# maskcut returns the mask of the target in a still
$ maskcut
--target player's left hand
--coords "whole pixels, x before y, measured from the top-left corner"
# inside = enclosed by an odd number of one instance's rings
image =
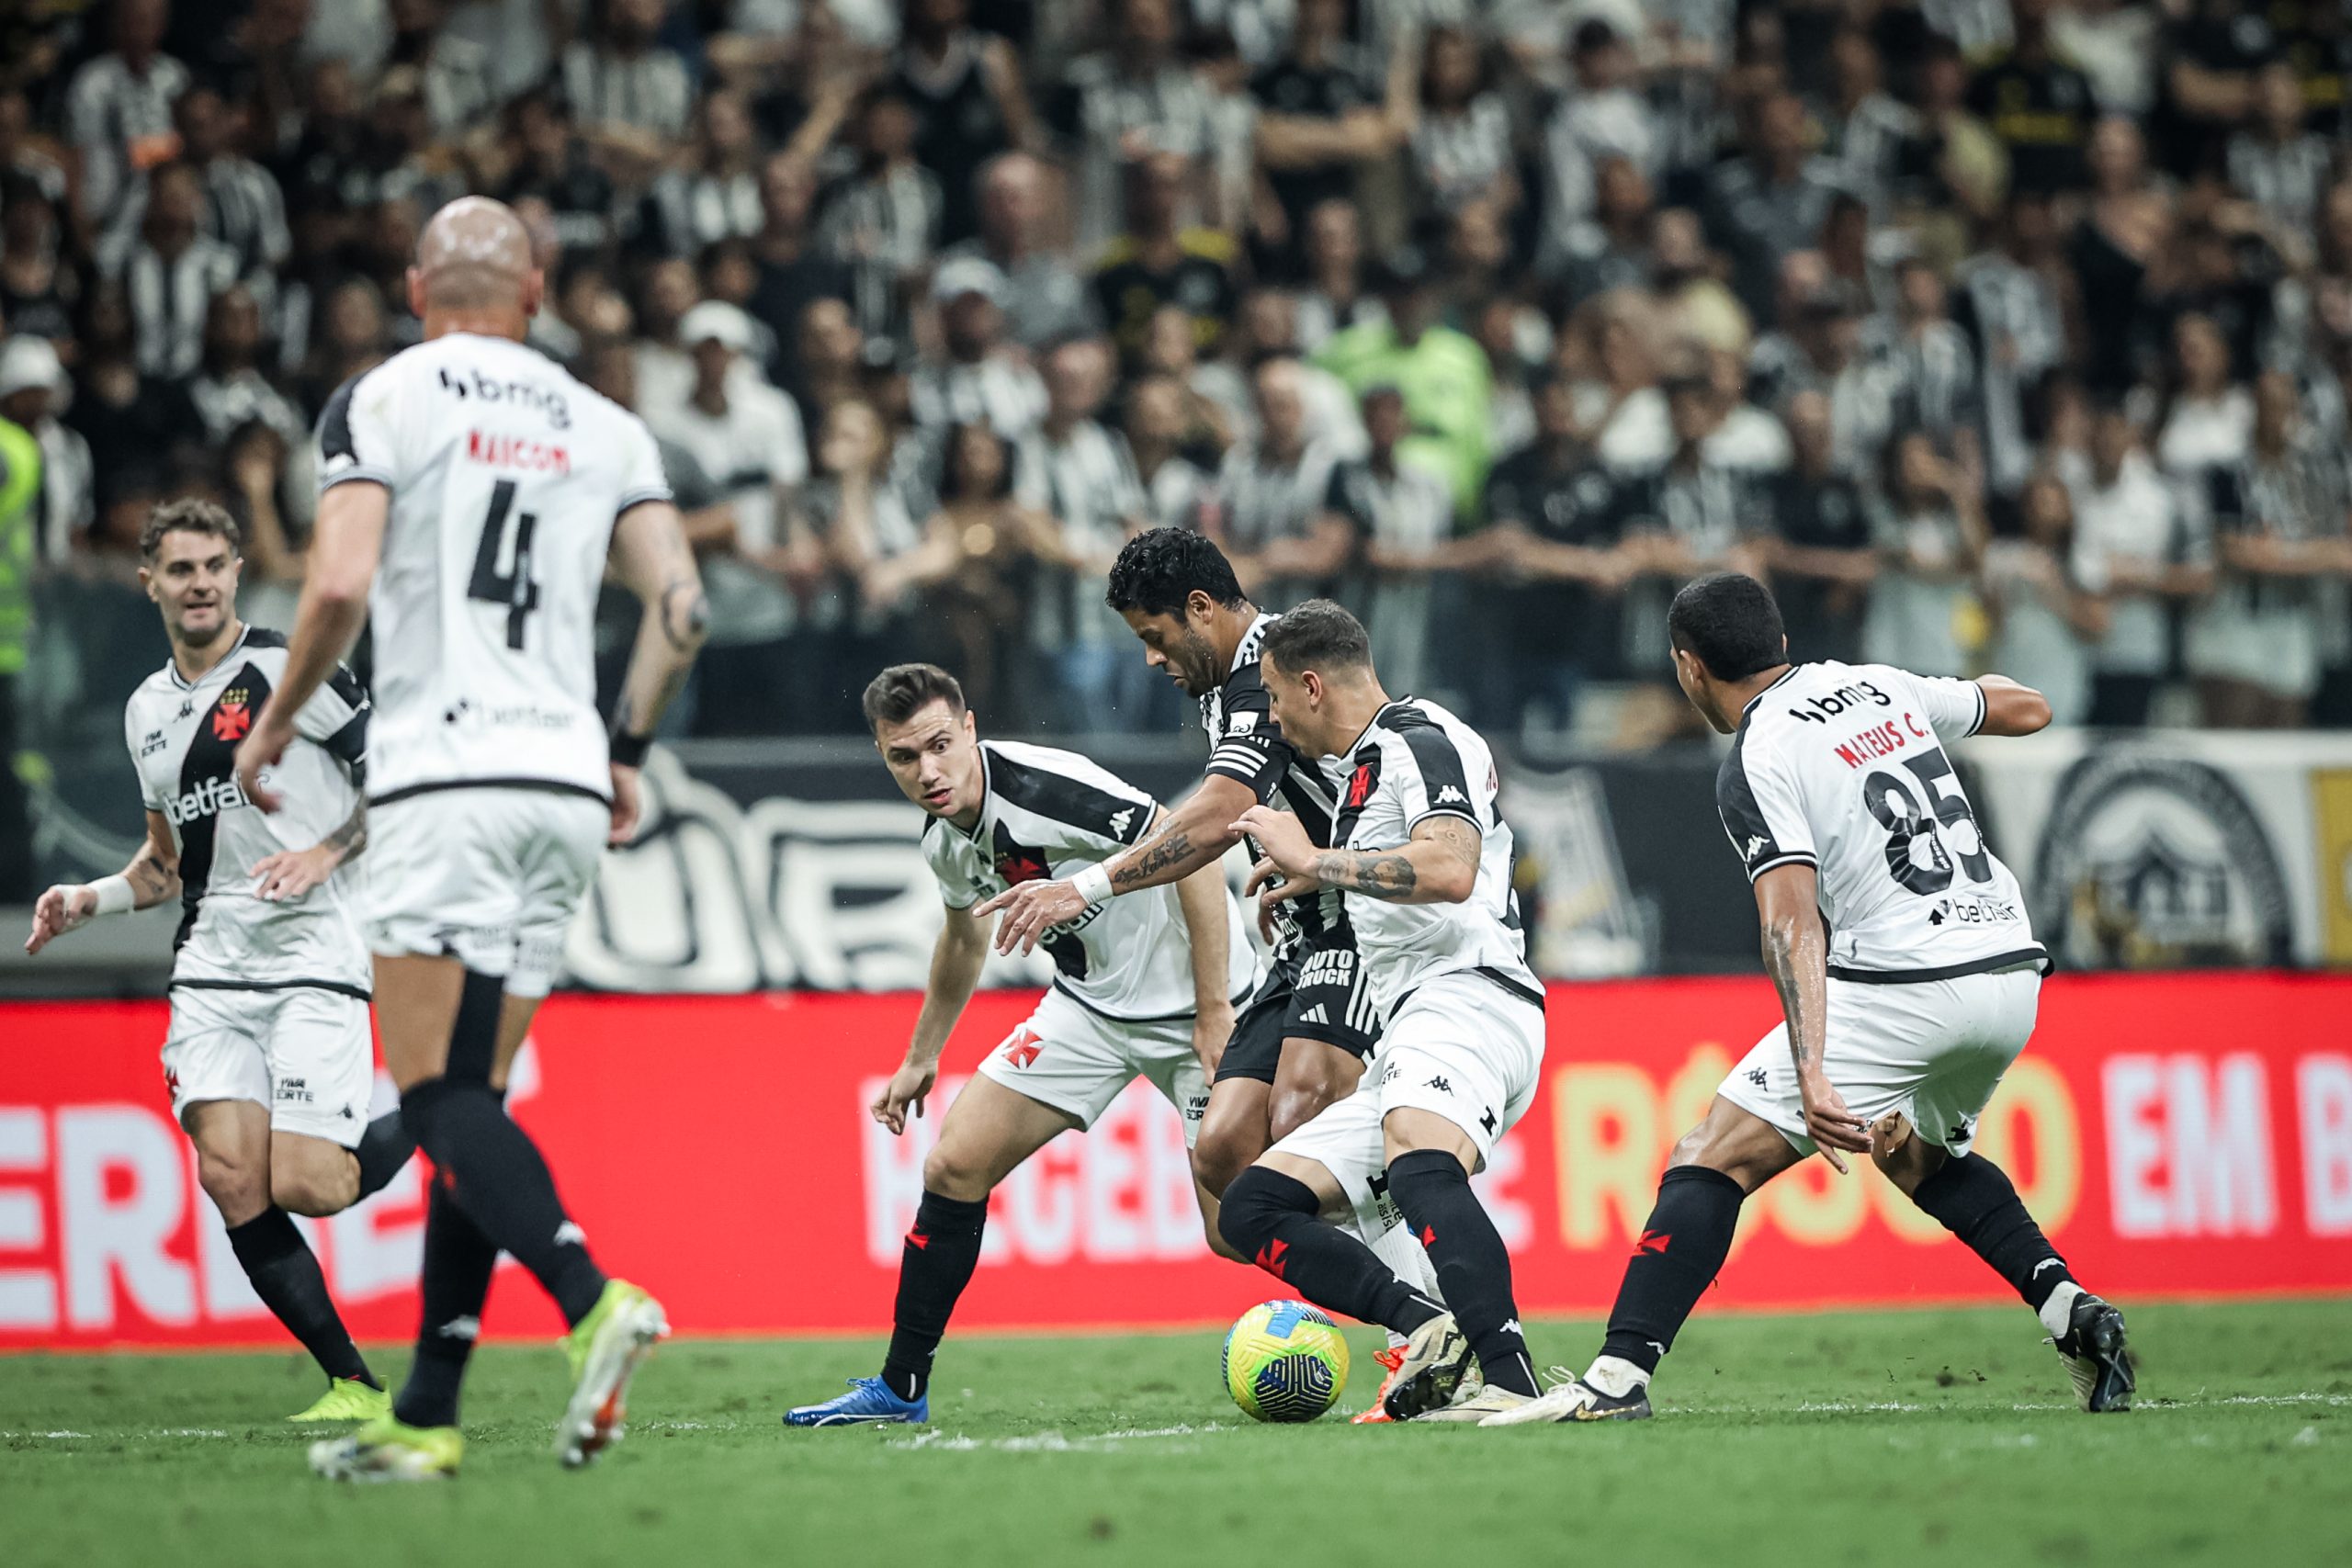
[[[1262,860],[1269,862],[1294,877],[1308,874],[1317,851],[1296,815],[1261,805],[1252,807],[1231,825],[1230,831],[1250,836],[1257,843]]]
[[[266,704],[235,754],[234,772],[239,787],[247,800],[266,814],[274,814],[282,807],[282,795],[263,787],[258,781],[263,770],[278,762],[294,737],[290,724],[277,722],[272,705]]]
[[[304,850],[280,851],[264,858],[251,869],[255,880],[254,895],[264,901],[288,902],[300,899],[310,890],[325,883],[339,864],[342,856],[322,844]]]
[[[623,847],[634,838],[641,818],[641,769],[613,762],[609,767],[612,788],[611,824],[607,841],[609,847]]]
[[[1031,953],[1043,935],[1053,927],[1083,915],[1087,907],[1085,897],[1067,880],[1025,882],[975,907],[974,918],[982,919],[1000,910],[1007,911],[995,934],[995,951],[1001,955]]]

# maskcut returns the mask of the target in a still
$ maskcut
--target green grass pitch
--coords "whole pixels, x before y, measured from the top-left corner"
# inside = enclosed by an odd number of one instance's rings
[[[17,1568],[105,1565],[580,1565],[705,1568],[729,1563],[1065,1564],[1764,1563],[2352,1563],[2352,1300],[2129,1308],[2142,1370],[2139,1409],[2097,1419],[2073,1410],[2062,1369],[2021,1308],[1774,1317],[1702,1313],[1660,1379],[1657,1419],[1645,1426],[1521,1429],[1252,1426],[1221,1391],[1216,1333],[952,1338],[942,1353],[932,1427],[793,1433],[776,1421],[786,1404],[825,1396],[876,1362],[876,1341],[684,1341],[665,1346],[637,1385],[629,1439],[590,1472],[560,1472],[546,1450],[563,1368],[552,1348],[488,1347],[469,1388],[467,1472],[452,1485],[345,1489],[308,1476],[301,1432],[279,1419],[316,1392],[298,1356],[0,1356],[0,1562]],[[1582,1362],[1595,1341],[1590,1324],[1535,1324],[1539,1358]],[[1376,1335],[1356,1331],[1347,1411],[1369,1396]]]

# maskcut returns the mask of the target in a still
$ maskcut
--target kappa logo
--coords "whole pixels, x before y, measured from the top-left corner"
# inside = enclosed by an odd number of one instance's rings
[[[1755,835],[1747,840],[1743,855],[1744,860],[1754,861],[1768,842],[1764,836]]]
[[[1749,1068],[1745,1076],[1755,1087],[1761,1088],[1768,1086],[1769,1077],[1767,1070],[1761,1067]]]
[[[481,1329],[481,1322],[478,1316],[468,1314],[451,1318],[441,1325],[435,1332],[439,1337],[471,1342],[478,1338]]]
[[[184,720],[192,716],[194,710],[192,699],[184,701],[177,711],[175,720]]]
[[[1425,1086],[1440,1092],[1451,1095],[1453,1091],[1449,1080],[1440,1074],[1431,1077]]]
[[[1122,839],[1126,836],[1135,815],[1136,807],[1131,806],[1123,808],[1112,815],[1109,820],[1113,837]]]
[[[1467,805],[1467,797],[1461,789],[1448,783],[1442,787],[1434,798],[1433,804],[1442,805],[1452,803]]]
[[[576,1222],[567,1219],[559,1225],[552,1237],[552,1245],[560,1247],[569,1245],[585,1247],[584,1231]]]

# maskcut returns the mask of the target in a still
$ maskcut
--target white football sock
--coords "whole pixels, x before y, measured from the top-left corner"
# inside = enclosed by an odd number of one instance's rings
[[[1587,1384],[1613,1398],[1623,1398],[1645,1386],[1651,1375],[1631,1361],[1612,1356],[1604,1355],[1596,1359],[1582,1379]]]
[[[2039,1317],[2053,1339],[2063,1339],[2070,1330],[2072,1311],[2075,1303],[2085,1292],[2079,1285],[2070,1280],[2058,1285],[2038,1311]]]
[[[1421,1243],[1408,1224],[1398,1224],[1386,1228],[1370,1241],[1371,1249],[1400,1280],[1431,1300],[1442,1303],[1443,1299],[1438,1286],[1435,1270]],[[1408,1337],[1388,1330],[1390,1347],[1405,1344]]]

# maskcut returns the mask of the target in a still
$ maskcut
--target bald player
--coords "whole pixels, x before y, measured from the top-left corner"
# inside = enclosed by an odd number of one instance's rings
[[[238,784],[265,812],[280,807],[273,770],[295,735],[295,716],[372,616],[377,713],[367,750],[371,872],[362,906],[382,1046],[408,1129],[436,1168],[424,1238],[422,1326],[414,1362],[389,1416],[311,1450],[311,1467],[333,1479],[422,1480],[454,1474],[462,1454],[458,1393],[499,1252],[526,1267],[565,1315],[574,1386],[554,1445],[565,1466],[582,1465],[619,1437],[627,1382],[667,1324],[650,1294],[599,1269],[530,1137],[504,1113],[503,1089],[511,1062],[558,970],[563,940],[608,843],[627,840],[638,820],[640,768],[655,722],[686,674],[704,635],[705,596],[650,434],[641,423],[522,343],[544,288],[523,224],[501,203],[470,197],[444,207],[425,227],[406,285],[425,341],[343,384],[325,405],[317,434],[321,495],[308,576],[282,679],[236,755]],[[645,604],[609,736],[595,710],[591,619],[606,568]]]

